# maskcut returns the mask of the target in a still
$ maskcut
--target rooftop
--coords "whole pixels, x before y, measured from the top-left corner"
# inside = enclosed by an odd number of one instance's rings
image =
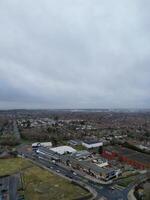
[[[119,146],[116,146],[112,147],[114,146],[110,146],[105,148],[107,149],[105,150],[112,151],[113,151],[119,154],[120,155],[128,157],[130,159],[134,160],[138,162],[141,162],[146,164],[150,164],[150,155],[139,152],[131,149]]]
[[[66,153],[72,153],[76,152],[76,150],[69,146],[58,146],[60,147],[51,148],[51,150],[61,155],[62,155]]]
[[[92,144],[101,143],[103,141],[93,140],[84,140],[83,142],[87,144]]]
[[[78,151],[72,154],[72,157],[77,158],[86,157],[91,155],[91,153],[85,150],[81,151]]]
[[[88,161],[80,161],[80,164],[86,168],[90,169],[95,172],[98,173],[110,173],[114,171],[114,169],[110,168],[104,168],[100,167],[97,165]]]

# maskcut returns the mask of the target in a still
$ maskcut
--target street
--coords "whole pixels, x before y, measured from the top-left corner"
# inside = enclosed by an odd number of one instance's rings
[[[58,163],[53,163],[49,160],[44,157],[44,155],[39,157],[34,154],[25,152],[22,152],[23,156],[32,160],[39,165],[43,165],[42,166],[47,168],[51,170],[50,171],[57,173],[57,174],[70,179],[73,181],[80,182],[82,182],[82,184],[89,187],[97,192],[96,200],[101,199],[99,198],[104,197],[108,200],[125,200],[129,199],[127,197],[128,193],[132,187],[132,184],[128,186],[128,187],[124,189],[116,188],[116,183],[113,183],[109,185],[104,185],[97,183],[96,183],[77,173],[75,174],[70,171],[72,170],[70,170],[65,167],[64,167]]]

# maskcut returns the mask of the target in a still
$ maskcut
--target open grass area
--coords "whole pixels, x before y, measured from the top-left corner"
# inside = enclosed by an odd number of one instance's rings
[[[133,176],[125,178],[124,178],[119,181],[118,185],[123,186],[121,187],[126,187],[135,180],[135,177]]]
[[[35,167],[30,168],[25,171],[24,176],[25,194],[25,198],[28,200],[36,199],[37,200],[43,199],[52,200],[50,199],[57,200],[69,200],[88,195],[88,192],[77,186],[72,184],[68,181],[61,178],[38,167],[34,166]]]
[[[0,159],[0,176],[5,175],[7,175],[18,172],[19,170],[29,167],[34,165],[30,162],[24,159],[20,158],[12,158],[10,159]]]
[[[78,151],[87,150],[87,148],[81,145],[75,145],[77,146],[73,147],[74,148]]]
[[[89,193],[85,190],[76,185],[74,185],[68,181],[41,168],[36,166],[30,162],[24,159],[20,158],[15,158],[11,159],[6,159],[0,160],[0,176],[13,173],[18,171],[21,169],[22,173],[25,191],[25,199],[28,200],[34,200],[32,199],[41,200],[45,199],[48,200],[70,200],[89,195]]]

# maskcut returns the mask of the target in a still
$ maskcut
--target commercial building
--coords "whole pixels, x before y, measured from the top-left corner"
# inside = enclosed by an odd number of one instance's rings
[[[77,140],[69,140],[68,144],[74,146],[80,145],[81,143],[81,141],[76,139]]]
[[[103,142],[102,141],[92,140],[86,140],[82,142],[82,145],[87,148],[89,149],[103,146]]]
[[[59,161],[60,159],[60,155],[51,150],[44,147],[39,147],[36,151],[36,152],[39,156],[40,157],[51,160],[54,160]]]
[[[90,157],[91,157],[91,153],[85,150],[81,150],[83,151],[78,151],[72,154],[72,158],[79,159],[86,159]]]
[[[36,151],[39,158],[53,161],[57,161],[63,163],[64,165],[72,167],[74,169],[82,171],[88,174],[89,175],[101,180],[106,181],[108,181],[116,177],[117,175],[115,170],[109,167],[99,166],[102,164],[102,160],[101,160],[101,164],[99,158],[98,160],[97,158],[97,163],[93,163],[91,159],[87,160],[83,158],[89,158],[91,155],[88,151],[84,151],[74,152],[70,154],[62,154],[65,152],[71,149],[69,147],[69,149],[65,147],[65,149],[62,148],[60,153],[60,149],[57,148],[57,151],[53,151],[52,149],[48,149],[44,147],[39,147]],[[72,152],[72,149],[71,150]],[[64,150],[66,151],[63,151]]]
[[[101,158],[93,159],[92,162],[94,163],[98,166],[101,167],[105,167],[109,165],[108,162],[108,160],[104,158],[100,157]]]
[[[84,170],[88,172],[92,175],[98,179],[105,180],[103,181],[108,181],[116,177],[116,173],[114,169],[110,168],[105,168],[99,167],[99,166],[88,161],[82,161],[82,163],[80,163],[83,170],[84,172]]]
[[[116,148],[112,146],[108,146],[108,147],[103,148],[102,155],[103,157],[109,160],[111,160],[116,159],[116,158],[118,155],[118,149],[116,149]]]
[[[37,149],[39,147],[51,148],[52,147],[52,143],[50,142],[41,142],[43,143],[39,142],[34,143],[32,145],[32,149]]]
[[[139,169],[146,169],[150,168],[150,155],[138,152],[134,150],[118,146],[117,147],[113,147],[111,146],[104,149],[103,150],[102,156],[108,159],[117,159],[123,162],[127,163],[127,164]]]
[[[75,169],[82,171],[88,174],[89,175],[101,180],[106,181],[108,181],[116,177],[116,171],[114,169],[110,168],[104,168],[100,167],[94,163],[93,163],[89,161],[81,161],[74,159],[70,157],[66,158],[65,157],[66,161],[66,164],[70,166]]]
[[[58,146],[60,147],[51,148],[52,151],[56,153],[61,155],[65,154],[74,153],[76,152],[76,150],[69,146]]]

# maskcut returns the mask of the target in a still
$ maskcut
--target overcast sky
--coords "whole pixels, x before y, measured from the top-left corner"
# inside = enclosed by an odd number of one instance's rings
[[[0,109],[15,108],[150,108],[150,0],[62,0],[0,0]]]

